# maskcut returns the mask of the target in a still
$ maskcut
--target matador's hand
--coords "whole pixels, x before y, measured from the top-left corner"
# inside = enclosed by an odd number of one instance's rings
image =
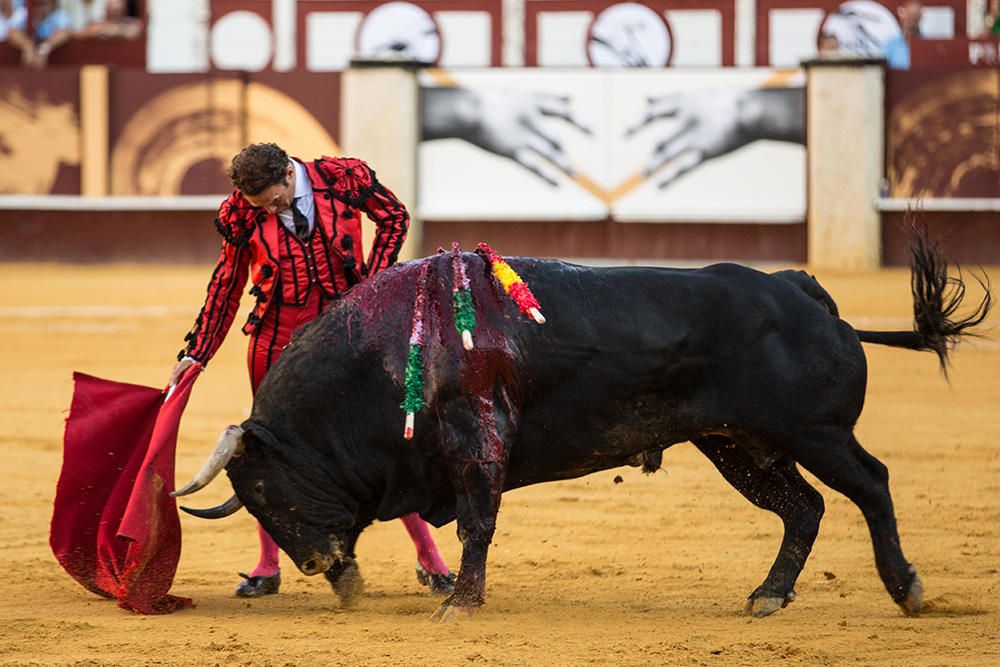
[[[198,362],[190,357],[184,357],[176,363],[173,368],[168,381],[168,385],[173,386],[177,384],[181,377],[188,368]]]

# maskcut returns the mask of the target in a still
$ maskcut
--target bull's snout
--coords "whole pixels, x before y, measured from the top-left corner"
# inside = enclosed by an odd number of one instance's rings
[[[323,573],[330,569],[332,562],[331,557],[320,554],[313,554],[312,556],[304,560],[299,566],[300,571],[307,576],[311,576]]]

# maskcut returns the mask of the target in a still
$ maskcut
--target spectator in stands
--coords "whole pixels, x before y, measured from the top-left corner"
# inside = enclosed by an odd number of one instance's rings
[[[61,6],[70,16],[73,31],[78,34],[85,30],[89,25],[103,21],[105,14],[105,0],[62,0]]]
[[[834,56],[840,53],[840,46],[839,41],[835,34],[825,31],[821,31],[818,40],[818,57],[827,57]]]
[[[922,6],[920,0],[908,0],[897,8],[897,12],[902,31],[885,44],[885,55],[890,68],[906,70],[910,68],[910,41],[921,38],[919,26],[922,15]]]
[[[22,62],[28,66],[34,59],[34,45],[27,33],[27,11],[22,0],[0,0],[0,42],[8,42],[20,51]]]
[[[26,33],[27,19],[27,11],[22,0],[0,0],[0,42],[9,42],[23,51],[32,46]]]
[[[75,0],[67,6],[73,17],[74,27],[78,36],[84,38],[113,39],[134,39],[140,36],[142,29],[142,20],[131,14],[126,0]]]
[[[984,27],[986,36],[1000,37],[1000,0],[990,0],[987,7]]]
[[[47,65],[49,54],[72,37],[70,17],[65,11],[56,7],[55,0],[32,0],[30,16],[31,22],[31,47],[27,50],[22,50],[24,64],[33,69],[42,69]]]

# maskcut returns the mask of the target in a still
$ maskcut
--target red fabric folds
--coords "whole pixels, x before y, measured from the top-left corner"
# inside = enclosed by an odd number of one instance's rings
[[[179,422],[201,367],[197,364],[189,368],[167,400],[161,390],[106,380],[74,372],[74,395],[64,437],[64,460],[56,492],[49,542],[56,559],[71,576],[89,590],[101,596],[117,599],[120,607],[143,614],[165,614],[192,605],[191,599],[168,595],[180,556],[181,534],[175,499],[168,495],[174,487],[174,462]]]

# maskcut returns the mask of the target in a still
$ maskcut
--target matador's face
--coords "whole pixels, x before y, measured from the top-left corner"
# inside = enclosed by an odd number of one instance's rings
[[[293,165],[289,162],[284,180],[272,185],[256,195],[243,195],[251,205],[264,209],[273,214],[290,209],[293,203],[295,187],[295,175]]]

